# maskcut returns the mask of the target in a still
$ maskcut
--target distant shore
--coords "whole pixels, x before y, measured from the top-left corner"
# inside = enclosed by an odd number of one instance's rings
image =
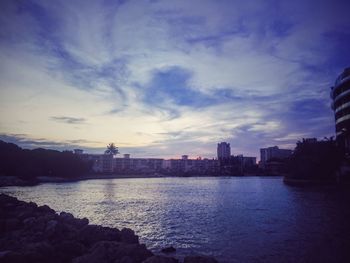
[[[159,175],[117,175],[97,174],[90,174],[88,175],[72,178],[53,177],[43,176],[37,177],[31,180],[24,180],[18,177],[12,176],[0,176],[0,187],[9,186],[31,186],[43,183],[54,183],[75,182],[84,180],[105,179],[112,179],[135,178],[154,178],[165,177],[167,176]]]
[[[91,174],[87,175],[73,178],[67,178],[42,176],[31,180],[24,180],[18,177],[12,176],[0,176],[0,187],[13,186],[32,186],[37,185],[43,183],[57,183],[76,182],[86,180],[109,179],[122,179],[143,178],[147,179],[148,178],[153,178],[184,177],[182,176],[167,175],[161,174],[153,174],[149,175],[143,174],[125,174],[121,175],[111,174]],[[281,177],[284,175],[270,175],[248,174],[250,175],[238,176],[229,176],[232,177],[248,177],[252,176],[267,177],[265,176],[272,177]],[[211,177],[214,175],[197,175],[195,176],[184,176],[185,177]],[[215,176],[218,177],[225,177],[229,175],[223,175],[221,176]]]

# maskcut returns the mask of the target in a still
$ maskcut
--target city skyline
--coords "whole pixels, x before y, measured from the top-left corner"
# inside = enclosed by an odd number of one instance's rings
[[[298,1],[291,3],[278,1],[247,3],[239,1],[125,1],[53,2],[39,1],[0,1],[0,139],[15,143],[24,148],[44,147],[62,150],[78,148],[97,153],[103,151],[108,143],[113,142],[125,153],[138,157],[178,157],[184,154],[213,158],[216,154],[216,143],[230,142],[232,153],[258,157],[260,148],[272,146],[293,149],[297,141],[309,137],[335,136],[334,113],[331,108],[330,89],[338,75],[349,65],[350,21],[347,11],[350,7],[349,1]]]

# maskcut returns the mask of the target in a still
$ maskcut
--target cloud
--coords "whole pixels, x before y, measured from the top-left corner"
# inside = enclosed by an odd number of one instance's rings
[[[188,1],[99,1],[53,2],[28,0],[24,2],[0,1],[0,132],[7,134],[22,133],[34,138],[47,138],[48,142],[61,142],[102,149],[107,143],[114,141],[138,154],[169,156],[184,154],[214,156],[217,141],[227,140],[234,146],[234,152],[257,155],[259,147],[277,144],[292,147],[295,135],[317,137],[329,136],[334,133],[333,113],[330,108],[329,88],[337,75],[347,65],[350,17],[346,14],[350,2],[341,0],[320,2],[315,0],[290,2],[273,1],[257,2],[196,0]]]
[[[87,120],[83,118],[79,118],[64,116],[54,116],[50,118],[53,120],[59,122],[61,122],[69,124],[84,124],[86,121]]]

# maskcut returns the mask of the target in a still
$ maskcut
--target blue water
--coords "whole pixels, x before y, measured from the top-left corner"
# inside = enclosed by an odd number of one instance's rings
[[[350,198],[349,191],[335,188],[297,188],[286,186],[280,177],[249,177],[217,178],[191,177],[193,178],[162,178],[93,180],[70,183],[49,183],[31,187],[9,187],[0,189],[0,192],[7,193],[24,200],[48,205],[57,211],[67,211],[78,217],[88,217],[91,223],[120,228],[127,227],[134,230],[140,237],[141,242],[156,253],[162,248],[172,245],[177,249],[175,256],[181,258],[186,255],[197,254],[214,256],[221,262],[343,262],[350,248]]]

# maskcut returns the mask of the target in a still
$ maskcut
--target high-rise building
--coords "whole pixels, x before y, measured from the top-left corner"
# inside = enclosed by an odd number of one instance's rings
[[[231,155],[231,151],[230,144],[226,142],[220,142],[222,143],[218,143],[217,148],[217,156],[219,160],[222,159],[229,159]]]
[[[332,108],[335,114],[335,125],[336,135],[337,141],[343,145],[349,152],[350,148],[350,67],[344,70],[337,78],[333,87],[331,87],[331,97],[333,100],[332,104]]]

